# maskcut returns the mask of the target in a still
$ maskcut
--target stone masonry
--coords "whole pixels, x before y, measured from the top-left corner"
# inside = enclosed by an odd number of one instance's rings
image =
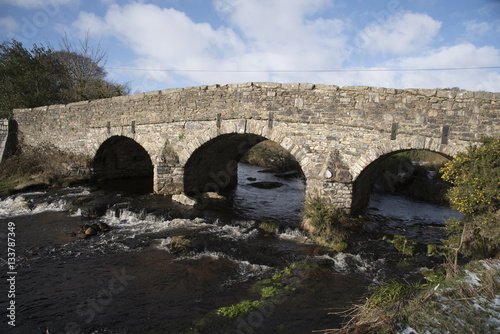
[[[27,109],[15,109],[14,114],[22,143],[35,146],[46,142],[63,150],[95,157],[100,147],[109,141],[118,142],[120,138],[134,139],[148,154],[153,166],[155,192],[164,194],[195,193],[218,191],[234,183],[238,160],[250,147],[267,138],[276,142],[293,154],[301,166],[306,178],[306,193],[310,195],[319,194],[346,211],[355,210],[366,203],[371,177],[364,170],[378,159],[402,150],[426,149],[451,157],[479,140],[483,135],[500,136],[500,93],[426,89],[397,89],[357,86],[343,87],[311,84],[245,83],[239,84],[205,86],[163,90],[106,99]]]

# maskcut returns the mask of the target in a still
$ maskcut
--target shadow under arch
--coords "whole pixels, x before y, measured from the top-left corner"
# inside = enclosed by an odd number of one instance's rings
[[[363,170],[354,181],[353,186],[351,212],[358,212],[364,208],[370,202],[370,194],[372,193],[376,179],[377,175],[380,171],[381,166],[390,158],[400,153],[414,151],[423,151],[442,156],[448,160],[452,160],[454,158],[441,152],[424,149],[405,149],[401,150],[395,151],[383,155],[379,157],[367,166]],[[415,168],[406,160],[402,158],[398,159],[396,168],[399,173],[404,173],[411,172],[412,168]],[[397,173],[385,172],[383,176],[389,187],[391,187],[391,183],[396,181],[398,177]]]
[[[233,133],[222,134],[206,142],[195,150],[187,161],[184,167],[184,193],[191,196],[197,197],[206,192],[214,192],[219,193],[235,187],[238,183],[238,164],[242,157],[254,146],[269,139],[260,135],[248,133],[245,134]],[[297,161],[297,166],[301,166]]]
[[[93,178],[97,181],[106,181],[115,180],[114,185],[120,188],[126,183],[130,184],[130,181],[125,182],[120,180],[129,180],[135,179],[139,181],[135,186],[140,188],[140,192],[153,192],[153,182],[154,168],[150,157],[148,153],[141,145],[131,138],[123,136],[112,136],[101,144],[95,155],[93,162]]]

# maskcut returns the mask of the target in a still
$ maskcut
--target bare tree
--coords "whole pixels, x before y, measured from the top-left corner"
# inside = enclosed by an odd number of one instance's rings
[[[89,32],[76,44],[72,43],[66,35],[60,42],[61,51],[53,52],[54,55],[62,64],[66,68],[67,74],[66,78],[69,89],[63,93],[66,102],[71,102],[83,100],[91,100],[129,94],[130,90],[128,86],[123,84],[118,84],[112,81],[106,80],[107,73],[104,69],[107,59],[107,53],[102,48],[100,41],[94,44]]]

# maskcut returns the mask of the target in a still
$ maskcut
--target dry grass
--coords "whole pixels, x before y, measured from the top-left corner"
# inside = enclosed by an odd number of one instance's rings
[[[21,146],[16,153],[3,161],[0,165],[0,180],[5,189],[14,187],[18,184],[28,181],[33,181],[56,185],[66,178],[86,178],[88,174],[90,163],[90,159],[85,156],[65,153],[54,147],[49,145],[42,145],[38,147]]]

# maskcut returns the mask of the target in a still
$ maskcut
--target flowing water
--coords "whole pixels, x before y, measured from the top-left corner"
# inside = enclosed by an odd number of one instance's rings
[[[0,332],[19,333],[307,333],[316,330],[341,327],[344,318],[341,312],[360,301],[370,288],[389,278],[418,279],[421,268],[433,266],[440,260],[422,255],[413,267],[400,267],[401,256],[386,241],[371,238],[371,234],[406,234],[425,240],[430,229],[435,238],[443,233],[443,219],[455,214],[447,209],[384,195],[374,195],[365,219],[365,232],[345,253],[335,253],[313,243],[298,230],[304,187],[303,181],[276,179],[273,175],[260,173],[258,167],[239,165],[239,184],[233,195],[232,207],[208,207],[202,211],[186,208],[171,202],[168,197],[153,195],[133,195],[88,187],[79,187],[19,194],[6,197],[0,201],[0,262],[1,292],[0,307],[2,319]],[[259,299],[252,286],[263,280],[273,281],[273,276],[291,266],[296,269],[279,281],[285,288],[270,302],[252,312],[233,318],[216,316],[216,310],[242,301]],[[8,227],[15,225],[16,278],[15,285],[15,298],[4,299],[8,292],[7,239]],[[93,219],[83,217],[78,205],[97,198],[108,204],[104,215]],[[87,239],[74,237],[81,225],[106,222],[112,230]],[[258,189],[250,186],[248,178],[255,178],[259,181],[278,181],[284,183],[282,187],[270,190]],[[179,237],[191,241],[187,251],[175,255],[168,246]],[[271,234],[259,229],[260,219],[273,220],[279,225],[279,231]],[[15,299],[15,327],[9,326],[6,308]]]

